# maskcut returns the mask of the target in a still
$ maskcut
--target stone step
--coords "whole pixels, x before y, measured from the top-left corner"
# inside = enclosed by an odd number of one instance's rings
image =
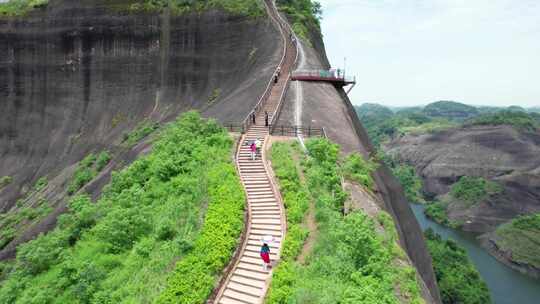
[[[267,276],[269,275],[256,272],[246,270],[242,269],[236,269],[234,272],[235,275],[243,276],[244,277],[255,280],[264,281],[269,277]]]
[[[258,235],[249,234],[248,236],[248,240],[251,241],[261,241],[261,237],[262,236]],[[281,242],[281,238],[279,237],[274,237],[273,239],[273,243],[276,244],[280,244]]]
[[[267,179],[246,179],[244,182],[244,183],[249,184],[270,184],[269,180]]]
[[[261,259],[261,263],[262,261],[262,260],[260,256],[260,249],[254,250],[248,250],[246,249],[243,254],[243,256],[247,256],[249,257]],[[270,255],[270,257],[271,261],[275,261],[277,259],[277,255],[276,254],[271,252]]]
[[[254,190],[250,191],[249,190],[248,194],[250,197],[251,198],[257,199],[258,198],[266,198],[270,197],[274,198],[274,192],[270,190],[271,191],[252,191]]]
[[[252,296],[259,297],[263,296],[263,289],[254,287],[248,286],[234,282],[228,282],[230,283],[226,286],[230,289],[238,292],[247,294]]]
[[[232,282],[246,286],[263,289],[265,285],[264,281],[256,280],[252,280],[248,278],[246,278],[242,276],[238,276],[232,275],[230,281]]]
[[[251,246],[261,247],[262,246],[262,242],[259,238],[259,240],[248,240],[248,242],[247,244]],[[280,248],[279,249],[280,244],[276,242],[272,242],[271,244],[268,244],[271,250],[271,252],[278,252]],[[260,261],[256,262],[258,263],[262,262]]]
[[[256,207],[263,207],[263,208],[265,207],[270,208],[274,207],[279,208],[279,207],[280,206],[275,203],[259,203],[255,204],[250,204],[250,206],[255,208]]]
[[[262,265],[255,265],[247,263],[240,262],[239,264],[238,262],[237,268],[260,273],[269,275],[269,271],[264,271]],[[262,259],[261,260],[262,262]]]
[[[218,303],[221,304],[247,304],[247,303],[240,301],[236,299],[232,299],[224,296],[222,296]]]
[[[260,253],[261,245],[247,245],[246,248],[245,252],[254,252],[258,254],[257,256],[260,260]],[[271,250],[270,255],[273,260],[275,257],[276,259],[278,250]]]
[[[252,224],[265,224],[280,225],[281,227],[281,220],[279,219],[266,219],[252,218],[251,221]]]
[[[280,216],[279,212],[275,214],[256,214],[252,213],[251,216],[252,219],[266,219],[281,220],[281,216]]]
[[[259,303],[259,297],[257,297],[242,293],[240,293],[231,289],[226,289],[224,293],[223,294],[224,296],[233,299],[238,300],[244,303],[248,304],[252,304]]]
[[[257,258],[245,256],[243,256],[242,258],[241,256],[240,262],[246,263],[254,265],[261,266],[263,265],[263,262],[261,258]]]
[[[252,203],[259,203],[270,202],[277,203],[277,200],[272,196],[270,197],[263,197],[253,198],[249,198],[249,201]]]
[[[260,216],[267,215],[281,215],[281,211],[279,207],[280,206],[274,207],[266,207],[256,206],[250,205],[251,210],[253,215],[262,215]],[[272,209],[276,209],[274,210],[261,210],[263,209],[267,209],[267,208]]]
[[[278,231],[265,230],[257,229],[251,229],[250,232],[250,234],[261,237],[264,236],[268,235],[281,238],[282,236],[282,232]]]
[[[259,230],[272,231],[281,232],[281,225],[265,224],[267,225],[257,224],[251,224],[251,228],[254,229]]]

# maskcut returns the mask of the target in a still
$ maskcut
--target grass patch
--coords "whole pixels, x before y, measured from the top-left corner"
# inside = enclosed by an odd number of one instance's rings
[[[208,99],[208,104],[211,105],[218,99],[221,94],[221,89],[217,88],[219,89],[214,89]]]
[[[0,285],[0,303],[151,303],[157,300],[168,283],[173,287],[179,272],[190,279],[190,294],[201,296],[214,285],[212,273],[207,269],[217,269],[228,261],[242,228],[244,198],[240,183],[230,159],[232,141],[225,130],[212,121],[205,121],[196,113],[190,111],[165,129],[149,154],[138,159],[122,171],[113,173],[111,183],[105,187],[102,197],[95,204],[85,195],[74,196],[69,203],[69,212],[59,217],[56,229],[19,247],[14,265]],[[171,269],[179,259],[177,270],[171,275]],[[207,257],[201,258],[202,251]]]
[[[124,133],[122,144],[126,147],[132,147],[141,141],[141,140],[149,135],[159,128],[159,124],[157,123],[146,120],[139,124],[135,129],[128,133]]]
[[[49,0],[7,0],[9,1],[0,4],[0,16],[7,16],[12,17],[25,15],[26,14],[35,8],[44,7],[48,4]]]
[[[37,206],[24,206],[24,199],[17,207],[7,212],[0,215],[0,249],[2,249],[23,232],[25,228],[31,226],[30,223],[35,222],[43,218],[50,213],[52,209],[46,200],[43,199],[38,201]]]
[[[343,175],[347,178],[353,181],[357,182],[369,190],[374,191],[375,184],[372,175],[373,171],[377,170],[378,164],[371,160],[365,160],[360,154],[356,153],[350,155],[346,157],[343,166]]]
[[[474,205],[488,198],[489,196],[498,194],[503,192],[503,187],[496,183],[485,179],[481,177],[476,177],[462,176],[457,183],[453,184],[450,191],[450,195],[454,198],[470,206]]]
[[[92,153],[88,155],[81,161],[80,161],[69,185],[68,184],[67,192],[69,195],[73,195],[85,185],[96,177],[103,169],[109,162],[111,158],[108,151],[103,151],[97,156]]]
[[[525,112],[515,111],[501,111],[496,113],[482,115],[468,122],[469,125],[507,125],[511,126],[520,131],[533,132],[537,131],[540,126],[540,121],[536,120],[534,115]]]
[[[400,261],[404,254],[396,243],[397,234],[390,215],[382,214],[375,220],[360,212],[354,212],[347,215],[343,215],[343,206],[347,198],[341,187],[340,175],[343,171],[339,159],[339,147],[324,139],[314,139],[306,143],[310,156],[301,164],[305,172],[307,184],[316,206],[316,216],[319,232],[314,249],[304,265],[291,260],[282,261],[274,271],[271,289],[267,299],[269,303],[400,303],[399,297],[405,299],[407,303],[423,303],[414,268],[404,265]],[[377,233],[377,225],[384,227],[384,233]]]
[[[193,12],[202,12],[211,9],[221,9],[229,13],[237,15],[243,15],[253,17],[261,17],[264,13],[264,9],[263,5],[260,1],[252,0],[215,0],[211,1],[201,0],[193,0],[189,1],[183,0],[137,0],[131,2],[128,7],[129,11],[140,12],[154,12],[163,10],[167,5],[175,15],[180,15]]]
[[[13,180],[14,179],[10,176],[2,176],[0,179],[0,189],[1,189],[6,186],[10,184]]]
[[[468,257],[465,250],[452,240],[444,240],[429,228],[425,233],[428,249],[433,259],[433,265],[443,304],[452,304],[456,303],[471,304],[487,304],[491,303],[489,291],[486,284]]]
[[[521,216],[509,222],[498,227],[495,232],[497,244],[501,250],[512,253],[512,260],[519,263],[530,265],[537,268],[540,268],[540,212],[532,215]]]

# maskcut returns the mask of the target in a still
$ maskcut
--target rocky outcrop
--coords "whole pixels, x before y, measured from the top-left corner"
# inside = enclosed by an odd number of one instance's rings
[[[0,19],[0,102],[2,109],[0,116],[0,176],[11,176],[14,181],[0,191],[0,210],[5,211],[12,207],[24,188],[30,186],[41,176],[53,178],[91,152],[118,147],[123,135],[145,119],[163,122],[168,121],[187,109],[199,109],[206,115],[224,121],[242,121],[257,102],[281,57],[279,33],[267,17],[256,19],[215,11],[178,16],[172,16],[166,12],[159,14],[126,14],[113,5],[122,1],[63,1],[51,1],[47,9],[37,10],[24,19]]]
[[[505,187],[503,192],[466,209],[449,209],[449,219],[463,223],[462,229],[477,232],[486,232],[491,231],[501,224],[521,215],[540,211],[540,134],[520,132],[509,126],[483,126],[459,128],[431,134],[409,135],[392,140],[385,148],[388,153],[396,156],[401,160],[414,166],[424,182],[424,191],[428,196],[437,197],[449,192],[450,186],[463,176],[480,176],[496,182]]]

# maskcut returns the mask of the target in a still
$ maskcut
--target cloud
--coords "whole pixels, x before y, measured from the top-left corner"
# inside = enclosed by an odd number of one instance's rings
[[[540,105],[540,87],[536,84],[540,76],[540,31],[540,1],[524,0],[425,0],[321,0],[324,11],[323,29],[327,50],[332,61],[338,63],[343,62],[343,57],[348,57],[348,70],[355,73],[362,82],[353,92],[353,101],[358,103],[367,100],[391,104],[425,103],[438,99],[456,99],[473,104],[509,104]]]

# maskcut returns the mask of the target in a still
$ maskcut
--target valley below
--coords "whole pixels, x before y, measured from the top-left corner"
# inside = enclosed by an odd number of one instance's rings
[[[366,104],[357,109],[362,122],[366,125],[373,141],[377,143],[408,193],[409,202],[426,202],[425,212],[428,217],[443,225],[474,235],[476,243],[505,265],[536,279],[540,273],[540,264],[537,257],[540,252],[540,148],[539,118],[537,113],[499,109],[484,113],[479,109],[454,102],[436,102],[422,109],[404,110],[395,113],[378,105]]]

